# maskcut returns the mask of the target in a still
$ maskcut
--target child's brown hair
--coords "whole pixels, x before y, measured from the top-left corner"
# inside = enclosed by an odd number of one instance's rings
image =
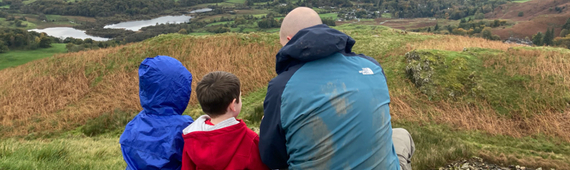
[[[214,72],[211,72],[205,75],[202,79],[197,85],[196,90],[197,98],[201,106],[203,111],[209,116],[213,118],[222,115],[226,113],[226,109],[231,103],[235,99],[239,104],[240,90],[240,82],[238,77],[231,73],[222,71],[218,71]]]

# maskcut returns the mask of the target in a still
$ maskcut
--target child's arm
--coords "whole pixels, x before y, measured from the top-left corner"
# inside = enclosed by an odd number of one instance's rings
[[[196,166],[190,158],[187,152],[186,147],[184,147],[183,152],[182,159],[182,163],[181,170],[195,170],[196,168]]]
[[[246,169],[255,170],[269,170],[269,169],[261,160],[261,158],[259,152],[259,136],[255,135],[257,136],[254,139],[254,145],[252,145],[250,152],[251,153],[248,168]]]

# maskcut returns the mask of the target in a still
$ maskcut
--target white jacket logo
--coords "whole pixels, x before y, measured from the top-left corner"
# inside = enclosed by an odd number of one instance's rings
[[[364,75],[370,75],[374,74],[372,70],[369,68],[362,68],[362,70],[358,72],[361,73]]]

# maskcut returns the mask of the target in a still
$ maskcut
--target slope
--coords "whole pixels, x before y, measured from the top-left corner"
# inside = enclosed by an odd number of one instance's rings
[[[433,169],[452,161],[473,156],[480,156],[491,161],[504,164],[520,163],[527,166],[561,168],[569,167],[570,143],[570,58],[570,50],[554,48],[526,48],[478,38],[424,34],[407,33],[380,26],[364,26],[346,24],[336,28],[356,38],[355,52],[366,54],[380,61],[386,73],[392,101],[391,112],[394,127],[405,127],[411,131],[419,150],[413,160],[415,169]],[[58,55],[0,71],[0,136],[5,142],[0,143],[0,168],[26,169],[25,167],[74,169],[83,167],[87,169],[112,169],[124,166],[117,151],[118,136],[126,122],[139,111],[137,71],[138,65],[144,58],[159,55],[170,55],[180,60],[194,75],[193,87],[207,71],[222,70],[235,73],[243,81],[244,112],[241,116],[252,129],[257,129],[262,112],[262,104],[267,83],[274,75],[274,56],[279,49],[277,34],[254,33],[211,35],[198,37],[175,34],[163,35],[143,42],[107,49]],[[201,114],[193,93],[189,108],[185,113],[195,117]],[[99,150],[87,149],[85,145],[69,146],[65,143],[77,143],[82,141],[103,147]],[[431,74],[430,79],[423,84],[417,84],[413,74],[423,75]],[[409,69],[419,64],[423,68],[434,71],[430,73]],[[101,154],[101,158],[93,158],[89,155],[74,154],[85,150],[89,154]],[[36,146],[47,151],[26,150],[30,146]],[[35,161],[27,161],[26,157],[36,157]],[[97,167],[98,162],[103,166]]]

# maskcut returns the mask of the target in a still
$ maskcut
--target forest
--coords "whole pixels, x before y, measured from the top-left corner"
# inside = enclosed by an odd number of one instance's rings
[[[108,17],[117,14],[142,15],[154,13],[158,13],[165,10],[171,9],[177,6],[174,0],[87,0],[83,1],[67,2],[60,0],[36,0],[36,1],[18,8],[11,5],[11,9],[19,10],[23,13],[32,14],[44,14],[67,15],[79,16],[96,17]],[[19,3],[20,0],[12,0],[12,4]]]
[[[44,33],[30,32],[23,29],[0,28],[0,53],[4,53],[10,50],[18,49],[22,49],[31,50],[39,48],[46,48],[51,47],[51,42],[58,38],[50,37]]]

